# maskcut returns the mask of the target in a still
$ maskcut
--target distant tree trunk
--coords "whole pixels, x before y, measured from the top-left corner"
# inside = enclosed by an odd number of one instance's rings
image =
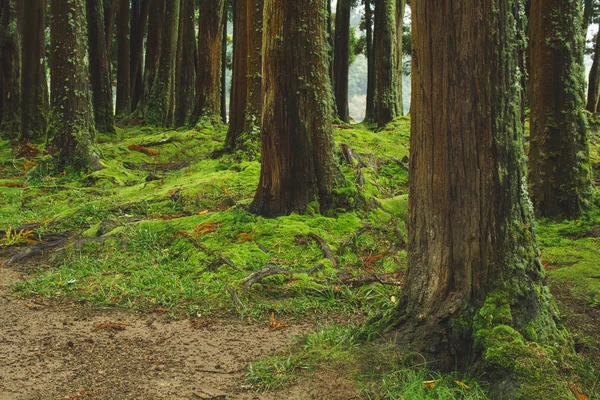
[[[586,37],[587,33],[587,32],[592,19],[592,17],[594,13],[595,1],[593,0],[584,0],[584,10],[582,22],[583,32]]]
[[[599,41],[600,35],[596,35],[595,44],[593,63],[591,69],[590,69],[588,89],[587,104],[586,108],[589,112],[594,113],[598,113],[598,104],[600,97],[600,39]]]
[[[335,101],[337,113],[337,117],[344,122],[349,123],[350,119],[348,100],[349,67],[350,49],[350,26],[351,4],[352,0],[338,0],[336,12],[335,31],[334,58],[334,72],[333,77]]]
[[[87,42],[87,29],[84,0],[51,0],[51,18],[50,22],[51,40],[50,62],[51,68],[51,117],[49,135],[51,139],[49,151],[54,154],[56,168],[61,170],[68,166],[79,170],[98,167],[98,160],[92,149],[94,138],[94,132],[93,111],[89,78],[89,72]]]
[[[46,0],[24,0],[24,7],[27,11],[27,23],[28,29],[23,29],[22,78],[21,86],[22,102],[22,138],[27,139],[40,139],[45,138],[47,125],[46,119],[48,115],[49,95],[46,75],[45,48]],[[24,13],[21,17],[23,25],[25,19]]]
[[[403,78],[404,74],[403,67],[403,33],[405,9],[406,5],[406,0],[396,0],[396,33],[397,37],[396,41],[397,51],[396,49],[397,58],[396,56],[398,91],[398,99],[399,115],[404,115],[403,100]]]
[[[145,118],[148,111],[148,105],[152,88],[154,84],[158,70],[161,51],[161,41],[163,30],[163,26],[165,15],[166,0],[151,0],[151,5],[148,24],[149,28],[146,43],[146,48],[144,72],[143,95],[138,107],[137,114],[143,118]]]
[[[327,23],[327,40],[329,45],[328,56],[328,70],[330,78],[331,86],[333,90],[334,84],[334,55],[334,49],[335,45],[334,41],[333,24],[333,17],[331,0],[327,1],[327,16],[328,14]],[[332,105],[335,106],[335,103]]]
[[[105,23],[106,46],[108,57],[112,65],[112,54],[114,34],[115,20],[118,7],[118,0],[103,0],[104,7]]]
[[[0,131],[12,138],[19,137],[21,130],[21,42],[20,22],[17,26],[17,6],[22,6],[19,0],[4,0],[2,6],[2,12],[0,24],[0,50],[1,54],[0,75],[2,89]]]
[[[229,153],[240,151],[246,159],[255,159],[258,155],[258,143],[260,139],[258,135],[261,119],[262,99],[261,95],[262,77],[262,62],[263,0],[238,0],[234,14],[235,18],[234,29],[234,59],[233,78],[230,111],[230,122],[225,144],[225,151]]]
[[[265,28],[263,57],[263,101],[261,174],[258,188],[251,208],[254,212],[267,217],[274,217],[297,212],[304,213],[311,202],[318,201],[322,210],[328,209],[332,204],[334,187],[339,173],[334,163],[332,121],[332,92],[327,72],[328,56],[326,10],[328,0],[265,0]]]
[[[87,0],[88,39],[90,75],[95,122],[96,129],[100,132],[107,133],[115,133],[113,107],[112,85],[110,75],[110,60],[106,48],[104,16],[104,9],[98,0]],[[45,70],[44,72],[44,85],[45,83]],[[39,63],[39,58],[35,60]]]
[[[513,369],[502,364],[507,346],[512,346],[510,362],[519,365],[519,356],[530,348],[527,340],[555,346],[564,340],[564,334],[558,326],[558,315],[546,286],[535,240],[533,217],[526,189],[522,126],[520,120],[514,11],[515,3],[511,0],[459,0],[435,8],[427,1],[412,1],[413,37],[411,156],[410,165],[408,239],[408,271],[402,297],[391,323],[402,349],[421,355],[439,369],[452,371],[476,362],[499,375],[505,384],[501,398],[564,398],[528,393],[518,384],[530,371],[526,368]],[[523,373],[506,377],[507,368]]]
[[[186,124],[193,108],[195,84],[195,77],[196,71],[194,57],[196,44],[195,35],[195,0],[181,0],[181,6],[178,45],[177,55],[176,94],[174,123],[175,127],[180,127]]]
[[[152,89],[148,105],[148,111],[145,120],[148,124],[166,127],[173,125],[174,108],[175,86],[176,82],[175,78],[178,34],[180,6],[180,1],[167,2],[163,27],[160,58],[158,70]]]
[[[367,88],[366,103],[365,122],[371,123],[375,121],[375,105],[374,101],[375,95],[375,62],[373,28],[373,21],[372,0],[364,0],[365,6],[366,43],[366,53],[368,65]]]
[[[374,100],[375,110],[375,121],[379,127],[383,127],[400,114],[399,98],[398,93],[397,55],[396,10],[396,0],[376,0],[375,15],[374,49],[375,75],[375,96]]]
[[[226,7],[224,10],[223,23],[222,39],[221,60],[221,80],[220,101],[221,119],[223,123],[227,123],[227,112],[226,108],[227,102],[227,89],[226,85],[227,79],[226,80],[227,62],[227,48],[228,44],[227,27],[228,24]]]
[[[581,7],[579,3],[568,0],[532,0],[531,11],[531,116],[531,139],[529,159],[529,182],[533,203],[539,215],[545,217],[556,217],[577,218],[589,204],[592,194],[591,173],[587,122],[584,114],[585,100],[585,82],[583,57],[584,37],[581,31]]]
[[[119,0],[117,32],[118,50],[116,107],[116,116],[121,117],[130,114],[131,102],[131,80],[130,71],[131,67],[130,52],[130,0]]]
[[[143,70],[142,65],[144,36],[145,37],[146,33],[150,4],[150,0],[133,0],[131,15],[130,51],[131,61],[130,67],[131,99],[131,112],[135,111],[143,94]]]
[[[221,87],[221,66],[222,44],[224,8],[225,0],[201,0],[200,16],[198,38],[198,48],[199,68],[196,81],[196,93],[195,106],[191,118],[193,124],[197,123],[200,118],[205,117],[215,122],[221,121],[221,103],[220,99]]]

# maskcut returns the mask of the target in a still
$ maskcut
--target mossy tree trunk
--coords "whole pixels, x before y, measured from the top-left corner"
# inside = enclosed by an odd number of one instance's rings
[[[131,87],[130,91],[131,95],[131,112],[135,111],[143,95],[143,73],[142,62],[144,50],[143,46],[147,28],[148,18],[151,0],[133,0],[132,4],[131,13],[130,53],[130,81]]]
[[[94,118],[90,87],[87,42],[86,5],[84,0],[51,0],[51,15],[50,29],[51,35],[50,63],[51,67],[51,119],[49,125],[49,131],[50,143],[49,150],[54,156],[56,167],[60,170],[69,167],[80,170],[98,167],[98,160],[92,149],[94,138]]]
[[[588,83],[588,87],[587,102],[586,108],[589,112],[594,113],[598,112],[598,104],[600,97],[600,40],[598,40],[598,36],[597,34],[595,41],[593,63],[590,71]]]
[[[221,122],[221,103],[220,99],[221,87],[221,70],[222,38],[224,26],[224,8],[225,0],[201,0],[198,40],[198,70],[196,82],[196,94],[194,110],[191,117],[191,121],[194,125],[201,118],[205,117],[214,122]]]
[[[100,132],[107,133],[115,133],[113,106],[112,85],[110,71],[110,58],[106,48],[104,16],[104,9],[98,0],[87,0],[88,39],[90,75],[95,122],[96,129]],[[44,75],[43,83],[45,84],[45,71],[43,71]],[[39,58],[36,60],[39,65]]]
[[[375,115],[375,121],[379,127],[383,127],[400,114],[399,98],[398,93],[398,81],[399,77],[397,71],[398,54],[396,26],[396,0],[376,0],[374,27],[375,98],[374,99]]]
[[[143,85],[143,95],[138,106],[137,114],[143,118],[146,118],[150,96],[158,72],[161,50],[161,45],[163,30],[163,26],[165,15],[166,0],[151,0],[151,6],[149,14],[148,23],[149,28],[146,42],[146,46]]]
[[[531,139],[529,158],[529,180],[532,199],[539,216],[577,218],[588,205],[592,194],[587,121],[584,114],[585,100],[585,85],[583,55],[585,40],[581,30],[581,4],[571,0],[532,0],[530,25],[531,59],[530,75],[531,79],[530,105]]]
[[[396,0],[396,37],[397,35],[396,44],[396,61],[397,87],[399,115],[404,115],[403,100],[403,77],[404,73],[403,66],[403,36],[404,20],[406,4],[406,0]]]
[[[221,120],[223,123],[227,123],[227,84],[226,74],[227,68],[227,59],[228,37],[227,33],[228,27],[228,8],[231,7],[231,2],[227,1],[224,8],[223,25],[222,35],[221,50],[221,72],[220,77],[221,81],[220,90],[220,104]]]
[[[19,0],[4,0],[2,5],[0,19],[0,78],[1,82],[0,119],[0,130],[5,135],[12,138],[17,138],[21,132],[21,34],[17,20],[18,6],[22,6]]]
[[[350,119],[348,100],[349,67],[350,51],[350,18],[352,6],[352,0],[338,0],[336,9],[335,30],[334,59],[334,72],[333,76],[335,101],[337,116],[343,122],[349,123]]]
[[[130,0],[119,0],[119,4],[117,14],[117,43],[118,47],[117,68],[117,82],[116,105],[116,116],[123,117],[130,113],[131,105],[131,79],[130,72],[131,68],[130,49]]]
[[[373,11],[372,6],[375,4],[370,0],[364,0],[365,10],[366,49],[366,53],[368,65],[367,87],[366,104],[365,121],[371,123],[375,121],[375,106],[374,102],[375,94],[375,58],[374,51],[373,18]]]
[[[263,113],[261,135],[261,171],[259,185],[251,208],[254,212],[267,217],[274,217],[297,212],[304,213],[311,202],[318,201],[322,210],[330,207],[334,188],[339,172],[334,163],[332,121],[332,92],[328,74],[327,15],[327,0],[266,0],[264,12],[266,16],[263,55]]]
[[[181,0],[181,6],[177,54],[176,93],[174,123],[175,127],[180,127],[186,124],[193,108],[196,70],[195,63],[196,40],[195,39],[195,0]]]
[[[432,7],[427,1],[412,2],[413,38],[411,157],[410,163],[408,241],[408,269],[403,296],[388,328],[395,328],[405,351],[416,351],[441,370],[455,370],[482,359],[488,368],[503,370],[499,345],[505,338],[509,346],[528,340],[554,345],[563,342],[562,332],[557,327],[558,318],[543,277],[543,268],[538,258],[531,207],[525,184],[523,134],[520,112],[514,13],[519,2],[515,0],[458,0],[445,7]],[[520,398],[507,393],[505,398]]]
[[[174,113],[175,86],[176,82],[175,78],[178,34],[180,6],[180,0],[167,2],[162,27],[160,54],[158,69],[151,91],[148,103],[148,109],[145,119],[147,124],[167,127],[172,125]]]

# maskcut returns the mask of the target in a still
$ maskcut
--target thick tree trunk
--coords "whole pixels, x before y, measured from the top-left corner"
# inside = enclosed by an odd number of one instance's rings
[[[245,110],[247,101],[248,87],[248,62],[249,58],[248,39],[247,35],[248,29],[248,12],[249,0],[234,0],[233,45],[233,64],[232,85],[230,103],[229,124],[225,147],[226,151],[232,152],[235,147],[237,137],[241,134],[245,121]]]
[[[364,0],[365,6],[366,43],[366,53],[368,65],[367,87],[366,104],[365,122],[371,123],[375,121],[375,106],[374,102],[375,94],[375,65],[373,25],[373,15],[372,6],[373,4],[371,0]]]
[[[150,100],[150,96],[158,71],[161,52],[161,45],[165,12],[166,0],[151,0],[151,5],[148,24],[149,28],[146,43],[146,48],[144,72],[143,95],[138,107],[137,114],[145,119],[148,109],[148,104]]]
[[[224,6],[225,0],[201,0],[200,16],[198,38],[198,51],[199,67],[196,82],[196,97],[194,110],[192,114],[191,121],[194,125],[202,118],[207,118],[214,122],[221,122],[221,103],[220,99],[221,87],[221,63],[222,45]]]
[[[150,95],[147,114],[145,120],[148,124],[166,127],[173,125],[175,88],[176,81],[175,78],[178,35],[180,5],[180,1],[167,2],[162,30],[162,34],[160,58],[158,70]]]
[[[263,55],[263,101],[261,174],[258,188],[251,209],[260,215],[274,217],[295,212],[305,212],[310,202],[318,201],[322,210],[331,207],[334,186],[339,172],[334,165],[332,123],[332,91],[328,77],[327,13],[327,0],[265,0],[264,15],[269,17],[265,20],[265,30]]]
[[[132,5],[131,17],[130,50],[131,62],[130,66],[131,100],[131,112],[135,111],[139,102],[143,95],[143,71],[142,64],[144,39],[146,35],[148,17],[150,6],[150,0],[133,0]]]
[[[539,216],[576,218],[588,206],[592,195],[591,172],[589,154],[588,127],[584,113],[585,101],[585,84],[583,59],[584,39],[581,29],[581,7],[579,3],[568,0],[533,0],[531,7],[531,72],[531,141],[529,159],[529,179],[531,196]]]
[[[61,170],[68,166],[78,170],[98,167],[98,160],[92,149],[94,138],[94,130],[93,111],[89,78],[88,52],[87,45],[87,29],[84,0],[51,0],[51,49],[50,54],[51,76],[51,120],[49,126],[50,147],[49,151],[54,155],[56,167]]]
[[[112,85],[110,75],[110,59],[107,53],[105,36],[104,9],[98,0],[87,0],[88,41],[90,65],[90,73],[93,104],[96,129],[100,132],[107,133],[115,133],[113,107]]]
[[[338,0],[336,9],[335,32],[334,57],[334,72],[333,76],[335,101],[337,113],[337,117],[344,122],[349,123],[350,119],[348,100],[348,96],[350,45],[350,24],[351,4],[352,0]]]
[[[557,327],[558,317],[545,284],[536,246],[532,211],[526,189],[522,126],[520,119],[514,10],[518,3],[511,0],[458,0],[441,7],[432,7],[427,1],[412,2],[413,30],[412,108],[410,179],[408,272],[404,291],[394,322],[401,343],[408,346],[405,351],[416,351],[442,370],[455,370],[482,359],[487,368],[504,372],[503,357],[518,357],[528,349],[526,340],[554,345],[563,343],[563,332]],[[509,391],[519,389],[519,385],[508,382],[502,398],[522,398]],[[509,355],[503,356],[503,346],[522,346]]]
[[[397,49],[396,52],[397,56],[396,61],[396,69],[398,88],[397,92],[398,94],[398,99],[399,115],[404,115],[403,100],[403,77],[404,73],[403,68],[403,32],[406,0],[396,0],[396,33],[397,37],[396,42]]]
[[[45,48],[46,6],[46,0],[24,0],[24,7],[27,11],[27,23],[28,29],[23,29],[22,78],[21,86],[22,104],[22,139],[39,139],[45,137],[47,121],[49,96],[46,75]],[[25,21],[25,16],[23,12],[22,19],[22,25]]]
[[[14,138],[19,137],[21,130],[21,40],[20,23],[17,25],[17,12],[22,10],[17,10],[17,6],[22,6],[19,0],[4,0],[2,7],[2,11],[0,25],[0,50],[1,54],[0,61],[1,96],[0,131],[9,137]]]
[[[195,0],[181,0],[181,6],[179,32],[177,56],[176,90],[176,94],[174,123],[175,127],[180,127],[186,124],[193,108],[195,84],[195,77],[196,71],[194,57],[196,44],[195,35]]]
[[[123,117],[130,113],[131,101],[131,80],[130,71],[131,67],[130,50],[130,0],[119,0],[117,31],[118,52],[117,71],[116,116]]]
[[[597,35],[596,39],[593,62],[590,72],[589,77],[588,84],[588,88],[587,103],[586,108],[589,112],[594,113],[598,112],[598,104],[600,97],[600,40],[597,39],[600,38],[600,35]]]
[[[375,15],[374,49],[375,69],[375,96],[374,100],[375,114],[375,121],[379,127],[383,127],[400,114],[399,98],[398,93],[398,83],[397,64],[398,54],[396,26],[396,0],[376,0]]]
[[[220,99],[221,121],[226,124],[227,122],[227,89],[226,85],[227,79],[226,80],[227,62],[227,50],[228,42],[227,27],[228,23],[226,6],[224,10],[223,23],[222,37],[221,58],[221,72],[220,77],[221,81],[220,90]]]

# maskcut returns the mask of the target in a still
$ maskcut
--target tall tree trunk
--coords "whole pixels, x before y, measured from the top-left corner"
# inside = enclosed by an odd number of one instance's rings
[[[20,23],[17,24],[17,12],[22,10],[17,10],[17,6],[22,6],[21,0],[4,0],[2,7],[2,12],[0,24],[0,50],[1,54],[0,75],[2,91],[1,96],[0,131],[12,138],[19,137],[21,130],[21,40]]]
[[[46,22],[46,0],[24,0],[24,7],[27,11],[27,23],[28,29],[23,30],[22,77],[21,87],[22,101],[22,138],[27,139],[38,139],[45,138],[47,125],[49,95],[46,74],[45,34]],[[24,13],[21,17],[24,24],[25,20]]]
[[[175,127],[180,127],[186,124],[193,107],[195,84],[195,78],[196,70],[194,56],[196,44],[195,35],[195,0],[181,0],[181,6],[179,32],[177,56],[176,90],[176,94],[174,122]]]
[[[336,9],[335,32],[334,57],[334,72],[333,77],[335,101],[337,113],[337,117],[344,122],[349,123],[350,119],[348,100],[349,67],[350,49],[350,24],[351,4],[352,0],[338,0]]]
[[[150,0],[133,0],[131,14],[130,53],[131,61],[130,65],[131,103],[131,112],[135,111],[143,94],[143,70],[142,66],[143,50],[143,45],[147,27],[148,17],[150,6]]]
[[[198,48],[199,68],[196,81],[196,93],[195,106],[191,118],[193,124],[197,123],[199,119],[204,117],[215,122],[221,121],[221,103],[220,99],[221,87],[221,63],[224,8],[225,0],[201,0],[200,16],[198,38]]]
[[[90,75],[95,122],[96,129],[100,132],[107,133],[115,133],[113,107],[112,87],[110,75],[110,59],[107,53],[105,36],[104,9],[98,0],[87,0],[88,39],[90,66]]]
[[[582,26],[584,35],[586,35],[594,13],[595,1],[593,0],[584,0],[584,9],[582,22]]]
[[[118,7],[119,0],[103,0],[104,7],[105,23],[106,46],[108,57],[112,65],[112,54],[114,34],[115,22],[116,15]]]
[[[594,113],[598,112],[598,104],[600,97],[600,39],[599,41],[600,35],[597,35],[595,41],[595,46],[593,62],[589,75],[588,86],[587,104],[586,108],[589,112]]]
[[[529,182],[533,202],[539,216],[576,218],[590,203],[592,192],[587,121],[584,114],[585,100],[585,84],[583,54],[585,42],[581,29],[581,7],[579,3],[568,0],[532,0],[530,28],[531,36],[531,141],[529,159]]]
[[[328,0],[327,3],[327,40],[329,45],[328,56],[328,68],[332,90],[334,85],[334,50],[335,42],[334,44],[333,21],[333,17],[331,0]],[[335,103],[332,105],[335,106]]]
[[[227,79],[226,80],[227,62],[227,48],[228,44],[227,27],[228,23],[226,6],[224,10],[223,23],[222,39],[221,56],[221,72],[220,76],[221,82],[220,97],[220,101],[221,119],[223,123],[227,123],[227,112],[226,108],[227,102],[227,89],[226,85]]]
[[[229,126],[226,140],[225,149],[230,152],[235,148],[236,140],[239,134],[241,134],[245,123],[245,110],[247,101],[248,87],[248,62],[249,58],[248,39],[247,35],[248,31],[248,6],[252,7],[249,0],[234,0],[233,43],[233,64],[232,85],[230,101]]]
[[[146,43],[145,61],[144,72],[143,95],[138,107],[137,114],[143,118],[147,115],[150,96],[156,77],[158,71],[161,52],[161,44],[165,14],[166,0],[151,0],[151,5],[148,24],[149,28]]]
[[[365,122],[371,123],[375,121],[375,105],[374,101],[375,95],[375,61],[374,46],[373,23],[373,12],[372,8],[373,2],[370,0],[364,0],[365,8],[366,41],[366,53],[368,65],[367,88],[366,103]]]
[[[416,351],[442,370],[454,370],[481,359],[486,367],[499,373],[505,372],[502,357],[495,357],[504,346],[517,346],[509,361],[519,364],[522,353],[531,352],[527,340],[554,345],[561,342],[563,332],[557,328],[558,315],[544,281],[533,229],[533,217],[526,189],[522,126],[520,121],[514,9],[519,2],[511,0],[458,0],[441,7],[433,7],[426,1],[412,1],[413,28],[412,113],[408,237],[408,272],[404,291],[392,324],[397,330],[399,340],[410,351]],[[504,388],[503,398],[522,398],[511,391],[527,389],[509,381]],[[525,376],[512,376],[517,381]],[[531,373],[523,368],[523,375]]]
[[[375,15],[374,47],[375,69],[375,96],[374,100],[375,112],[375,121],[379,127],[383,127],[400,114],[399,98],[398,93],[397,54],[396,11],[396,0],[376,0]]]
[[[50,62],[51,68],[51,117],[49,135],[51,139],[50,152],[54,155],[56,167],[60,170],[68,166],[79,170],[98,167],[98,160],[92,149],[94,138],[94,130],[93,111],[89,78],[88,52],[87,45],[87,29],[84,0],[51,0],[51,20],[50,24],[51,38]]]
[[[263,56],[263,114],[261,134],[262,149],[260,182],[251,209],[260,215],[274,217],[295,212],[304,213],[311,202],[318,201],[322,210],[331,207],[334,186],[339,172],[334,165],[332,123],[332,92],[327,69],[328,57],[326,9],[328,0],[266,0],[264,13],[266,17]]]
[[[173,125],[174,108],[175,88],[176,81],[175,78],[178,35],[180,5],[180,1],[167,2],[163,27],[160,58],[158,70],[152,89],[148,105],[148,110],[145,120],[148,124],[166,127]]]
[[[116,108],[116,116],[123,117],[130,113],[131,103],[131,80],[130,71],[131,67],[130,50],[130,0],[119,0],[117,31],[118,50]]]
[[[397,49],[396,52],[397,56],[396,61],[396,69],[398,88],[397,92],[398,94],[398,99],[399,115],[404,115],[403,100],[403,78],[404,74],[403,67],[403,34],[404,20],[406,4],[406,0],[396,0],[396,33],[397,37],[396,42]]]

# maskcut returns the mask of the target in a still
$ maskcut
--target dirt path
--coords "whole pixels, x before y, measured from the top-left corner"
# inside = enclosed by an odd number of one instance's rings
[[[220,389],[226,393],[228,399],[306,399],[339,398],[334,392],[336,383],[316,378],[313,382],[305,381],[281,393],[258,394],[243,383],[244,371],[248,362],[285,348],[292,337],[310,329],[309,324],[292,326],[282,331],[273,331],[264,326],[246,323],[238,320],[217,320],[194,328],[188,320],[170,321],[155,315],[139,315],[118,311],[96,311],[80,305],[40,303],[12,298],[8,286],[22,279],[19,273],[0,266],[0,400],[61,399],[191,399],[193,391],[202,388]],[[123,330],[95,330],[107,323],[122,323]]]

